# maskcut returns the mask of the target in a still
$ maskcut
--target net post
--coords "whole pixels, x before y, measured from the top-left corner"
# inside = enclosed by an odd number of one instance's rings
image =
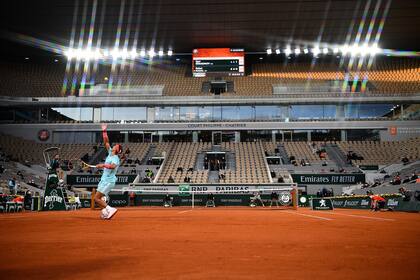
[[[297,210],[298,206],[298,194],[297,185],[294,185],[293,188],[292,193],[293,209],[296,210]]]
[[[94,210],[95,208],[95,202],[94,198],[96,194],[96,188],[93,188],[91,194],[91,210]]]
[[[192,191],[192,208],[194,208],[194,193],[196,192]]]

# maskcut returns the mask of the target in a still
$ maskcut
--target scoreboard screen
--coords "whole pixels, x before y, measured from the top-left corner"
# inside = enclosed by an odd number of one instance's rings
[[[193,77],[201,77],[221,75],[224,76],[244,76],[245,71],[244,66],[244,49],[222,48],[201,48],[193,50],[193,54],[192,69]]]

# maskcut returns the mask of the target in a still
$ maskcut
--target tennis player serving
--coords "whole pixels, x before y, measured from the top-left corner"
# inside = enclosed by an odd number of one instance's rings
[[[122,146],[118,143],[111,148],[106,130],[107,126],[104,124],[102,127],[102,132],[105,149],[108,151],[108,155],[106,159],[104,164],[97,164],[95,168],[103,169],[103,173],[100,181],[98,185],[97,191],[95,195],[95,202],[100,206],[101,210],[101,219],[111,219],[115,215],[118,210],[115,208],[109,206],[102,198],[108,194],[112,190],[115,185],[117,179],[116,176],[117,170],[120,164],[120,160],[119,156],[122,152]]]

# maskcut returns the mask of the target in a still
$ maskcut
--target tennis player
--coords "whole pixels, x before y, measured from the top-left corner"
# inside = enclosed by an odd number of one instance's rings
[[[97,191],[94,198],[96,203],[100,206],[101,210],[101,218],[106,219],[111,219],[115,215],[118,210],[115,208],[109,206],[102,198],[108,194],[112,190],[115,185],[117,179],[116,176],[117,170],[120,164],[120,160],[119,156],[122,152],[122,146],[118,143],[111,148],[106,130],[107,126],[102,124],[102,133],[103,137],[104,145],[108,152],[108,155],[106,159],[104,164],[97,164],[95,168],[103,169],[103,173],[100,181],[98,185]]]
[[[386,199],[379,195],[372,195],[370,196],[371,200],[371,210],[374,211],[379,211],[385,207]]]

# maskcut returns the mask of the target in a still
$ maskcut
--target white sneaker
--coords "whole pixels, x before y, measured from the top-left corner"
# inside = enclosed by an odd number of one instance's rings
[[[110,219],[115,215],[118,210],[118,209],[112,207],[110,208],[112,209],[108,210],[108,214],[106,218],[106,219]]]
[[[107,210],[105,208],[101,210],[101,214],[100,215],[101,219],[107,219],[108,214],[109,214]]]

